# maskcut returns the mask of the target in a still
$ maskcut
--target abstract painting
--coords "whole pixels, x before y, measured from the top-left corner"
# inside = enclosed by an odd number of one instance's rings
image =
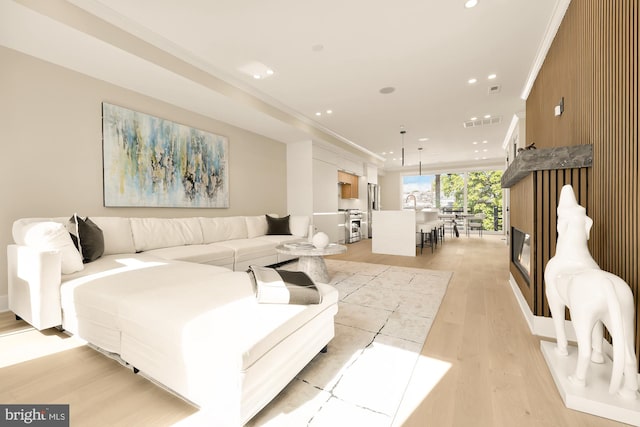
[[[228,153],[228,138],[163,119],[106,103],[102,103],[104,203],[105,207],[178,207],[201,208],[229,208]]]

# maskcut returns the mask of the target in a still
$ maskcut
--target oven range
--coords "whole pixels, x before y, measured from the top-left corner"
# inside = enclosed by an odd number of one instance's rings
[[[345,215],[345,243],[353,243],[359,241],[362,237],[361,230],[363,215],[361,211],[357,209],[347,209],[344,211]]]

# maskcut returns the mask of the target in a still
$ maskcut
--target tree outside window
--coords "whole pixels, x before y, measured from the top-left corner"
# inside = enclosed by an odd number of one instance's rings
[[[442,174],[440,177],[440,195],[441,207],[450,210],[458,212],[463,212],[465,207],[464,202],[464,174]]]
[[[485,230],[502,230],[502,192],[501,183],[502,171],[481,171],[468,173],[467,190],[467,198],[468,212],[473,213],[484,213],[485,217],[483,224]]]

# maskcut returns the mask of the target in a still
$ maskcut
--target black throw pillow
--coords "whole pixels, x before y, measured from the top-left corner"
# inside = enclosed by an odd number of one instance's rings
[[[88,263],[94,261],[102,256],[104,252],[104,238],[102,230],[92,221],[88,217],[83,219],[76,214],[69,219],[71,237],[76,247],[80,252],[83,258],[83,263]]]
[[[267,222],[268,226],[267,235],[292,235],[289,225],[289,221],[290,215],[282,218],[276,218],[266,215]]]

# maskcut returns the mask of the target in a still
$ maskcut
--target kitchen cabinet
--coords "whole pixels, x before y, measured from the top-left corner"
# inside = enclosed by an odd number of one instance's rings
[[[338,199],[336,196],[335,181],[333,181],[337,171],[336,166],[314,158],[312,162],[313,168],[312,172],[313,182],[312,190],[313,192],[313,212],[318,213],[323,213],[336,212],[338,209]]]
[[[338,171],[338,181],[341,185],[340,186],[340,192],[341,198],[346,199],[357,199],[359,196],[359,189],[358,185],[359,177],[342,171]]]

